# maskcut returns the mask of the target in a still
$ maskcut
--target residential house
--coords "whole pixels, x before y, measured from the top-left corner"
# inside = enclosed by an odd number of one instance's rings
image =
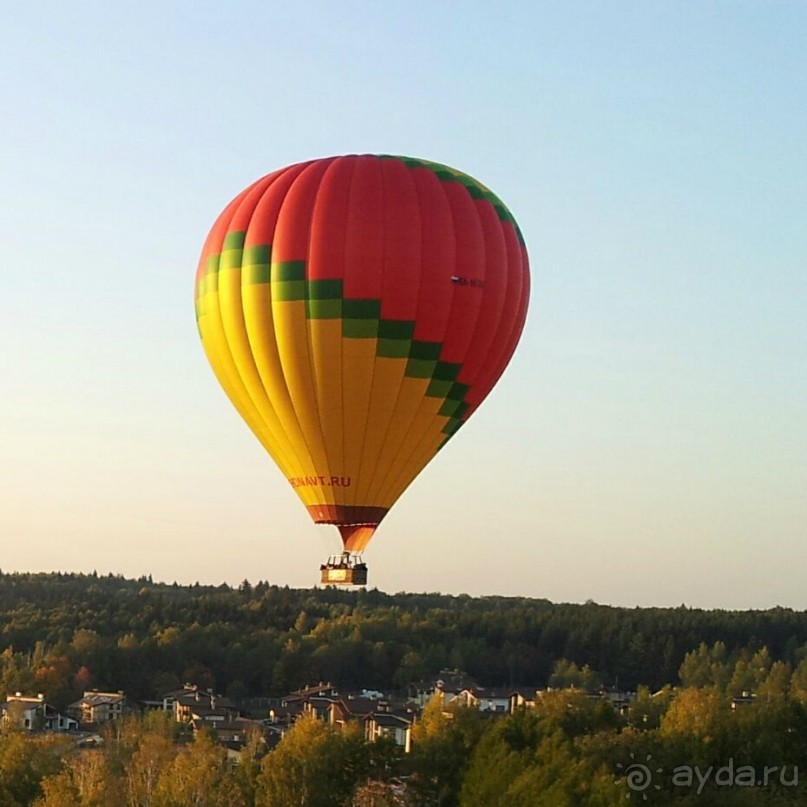
[[[283,696],[278,702],[269,706],[268,717],[270,723],[279,727],[282,732],[296,721],[302,714],[311,714],[330,723],[329,711],[332,703],[339,698],[337,688],[331,684],[321,682],[315,686],[306,687]]]
[[[312,715],[317,718],[331,723],[330,717],[331,707],[337,699],[330,697],[325,697],[315,696],[309,698],[303,702],[303,714]]]
[[[218,744],[226,748],[228,758],[231,762],[238,763],[243,749],[249,741],[252,735],[258,735],[261,745],[261,755],[278,742],[280,735],[268,729],[262,722],[238,716],[226,710],[203,710],[201,714],[194,713],[190,722],[194,738],[202,731],[212,732]]]
[[[428,701],[438,692],[444,701],[457,695],[466,689],[479,689],[478,683],[466,673],[458,670],[444,669],[433,679],[417,682],[410,685],[409,690],[410,698],[421,707],[425,706]]]
[[[732,697],[731,708],[734,710],[751,705],[755,702],[756,697],[756,693],[748,691],[743,691],[740,696]]]
[[[322,697],[329,698],[338,697],[338,691],[336,687],[329,683],[320,682],[317,686],[306,687],[288,694],[282,698],[280,705],[286,707],[299,703],[304,703],[313,697]]]
[[[618,714],[627,715],[629,711],[630,705],[636,698],[636,692],[623,690],[616,686],[601,687],[595,695],[601,699],[607,700]]]
[[[521,708],[530,708],[535,706],[537,694],[537,687],[516,687],[511,688],[510,701],[510,714]]]
[[[299,716],[303,714],[304,710],[304,704],[300,702],[296,702],[287,706],[278,704],[269,708],[268,713],[268,720],[270,724],[277,726],[282,733],[295,722]]]
[[[511,710],[511,690],[506,688],[468,687],[443,702],[447,705],[451,704],[475,708],[483,712],[489,712],[503,714],[508,714]]]
[[[55,732],[74,731],[78,729],[78,723],[76,719],[61,714],[53,707],[46,703],[42,694],[35,696],[24,696],[19,691],[13,695],[8,695],[6,701],[0,705],[0,713],[3,725],[10,726],[17,726],[28,730],[41,729],[45,731]]]
[[[97,690],[85,691],[82,699],[68,706],[66,710],[69,716],[73,718],[81,725],[97,725],[121,718],[127,712],[125,696],[122,691],[114,692],[104,692]]]
[[[342,727],[349,722],[362,719],[375,710],[379,709],[379,702],[373,699],[352,695],[346,697],[336,696],[322,697],[318,696],[310,698],[302,704],[302,713],[311,715],[326,722],[330,725]]]
[[[407,752],[411,749],[411,727],[416,717],[417,705],[405,701],[386,698],[382,692],[363,690],[360,694],[349,693],[342,697],[332,684],[321,684],[316,687],[309,687],[281,698],[280,704],[269,709],[269,721],[273,730],[281,734],[301,715],[311,715],[339,729],[344,729],[349,723],[363,723],[366,737],[370,742],[387,736]]]
[[[180,698],[194,694],[200,689],[197,685],[186,683],[181,689],[173,690],[163,694],[158,700],[148,702],[161,710],[174,712],[174,703]]]
[[[204,690],[194,686],[166,695],[164,700],[167,704],[170,699],[175,721],[181,723],[189,723],[193,712],[204,707],[214,710],[219,709],[224,709],[238,712],[230,699],[219,695],[215,695],[211,690]]]
[[[233,707],[216,705],[210,706],[203,702],[191,709],[188,723],[201,722],[205,724],[217,724],[227,722],[231,722],[237,719],[241,718],[240,712]]]
[[[371,713],[364,718],[365,730],[365,736],[368,741],[373,742],[383,739],[390,739],[406,753],[411,753],[411,733],[413,721],[412,715],[407,716],[383,712],[381,713]]]

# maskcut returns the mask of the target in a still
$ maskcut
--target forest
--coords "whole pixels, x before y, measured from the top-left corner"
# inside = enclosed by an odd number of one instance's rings
[[[285,807],[384,807],[388,805],[459,807],[599,807],[636,802],[711,805],[805,804],[807,789],[807,614],[786,609],[739,612],[678,608],[627,609],[595,604],[554,604],[545,600],[289,588],[262,582],[215,586],[169,584],[112,575],[0,574],[0,693],[40,693],[59,709],[91,687],[124,691],[132,704],[193,682],[238,700],[279,696],[315,681],[332,681],[345,690],[365,688],[404,693],[408,685],[448,667],[464,670],[484,686],[527,686],[542,690],[534,705],[502,717],[431,700],[415,724],[410,755],[386,741],[370,743],[355,725],[341,732],[315,718],[300,718],[272,751],[252,737],[235,765],[224,747],[202,730],[195,738],[163,712],[136,714],[103,727],[101,744],[83,750],[67,737],[4,728],[0,734],[0,803],[6,807]],[[628,707],[618,710],[596,693],[602,684],[636,692]]]
[[[277,696],[312,682],[331,681],[347,689],[405,690],[409,683],[433,676],[443,668],[462,669],[484,686],[545,686],[560,659],[596,670],[603,683],[631,690],[643,684],[652,690],[679,683],[679,671],[688,652],[720,642],[728,659],[750,658],[763,647],[772,660],[797,668],[807,650],[807,613],[783,608],[740,612],[686,608],[619,608],[596,604],[556,604],[538,599],[411,593],[387,594],[377,590],[292,589],[263,582],[213,586],[156,583],[148,578],[133,580],[113,575],[49,573],[0,575],[0,694],[18,691],[41,692],[59,708],[88,688],[123,690],[131,700],[157,697],[190,681],[237,699],[249,696]]]

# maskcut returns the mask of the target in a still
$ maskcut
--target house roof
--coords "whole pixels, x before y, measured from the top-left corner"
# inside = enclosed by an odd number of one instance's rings
[[[475,680],[464,671],[454,670],[442,670],[439,675],[434,678],[414,683],[411,686],[420,692],[429,692],[438,689],[444,692],[458,693],[465,689],[476,689],[480,687]]]
[[[219,732],[239,732],[243,733],[252,729],[263,730],[262,724],[258,721],[243,719],[212,721],[208,721],[204,719],[192,720],[191,725],[196,728],[212,728]]]
[[[517,694],[529,700],[535,700],[538,688],[537,686],[533,687],[525,686],[510,687],[511,695],[515,695]]]
[[[44,703],[44,699],[42,695],[30,696],[21,695],[20,693],[13,695],[7,695],[6,703],[16,702],[19,703],[27,703],[33,705],[38,705]]]
[[[363,716],[379,709],[379,702],[372,698],[356,698],[340,699],[339,703],[348,715]]]
[[[84,693],[84,697],[72,704],[67,708],[81,708],[85,706],[92,708],[107,705],[116,705],[122,703],[125,699],[125,695],[121,692],[114,693],[108,692],[91,691]]]
[[[237,715],[236,710],[225,708],[214,708],[204,705],[199,705],[191,709],[191,714],[195,717],[206,719],[219,719],[223,720],[232,718]]]
[[[374,722],[377,725],[383,727],[405,729],[411,726],[411,721],[401,716],[385,713],[374,713],[367,716],[366,720]]]
[[[186,684],[181,689],[173,690],[162,695],[162,700],[168,700],[175,699],[184,695],[193,694],[197,691],[199,691],[199,687],[194,685]]]
[[[335,697],[323,696],[314,696],[307,698],[307,702],[312,705],[319,707],[327,706],[338,701],[339,699]]]
[[[305,700],[318,695],[323,696],[327,693],[335,693],[338,689],[329,683],[320,683],[319,685],[306,687],[288,694],[282,699],[285,701]]]
[[[200,690],[195,692],[188,692],[175,698],[174,702],[182,706],[194,708],[194,707],[205,703],[209,704],[214,700],[217,707],[226,708],[235,708],[231,699]]]
[[[493,687],[485,689],[481,689],[482,697],[494,699],[509,699],[514,693],[513,688],[505,687]]]
[[[296,702],[287,706],[277,706],[273,707],[268,710],[268,718],[275,723],[280,724],[290,724],[299,716],[303,713],[303,707],[301,702]]]
[[[0,703],[0,710],[7,711],[14,704],[18,709],[22,708],[25,711],[35,709],[42,704],[39,702],[30,702],[17,700],[15,701],[4,701]]]

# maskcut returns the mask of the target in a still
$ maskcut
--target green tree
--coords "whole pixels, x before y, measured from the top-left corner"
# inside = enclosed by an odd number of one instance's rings
[[[708,741],[716,739],[728,713],[728,705],[725,698],[715,690],[691,687],[678,690],[660,724],[660,732],[662,736],[693,736]]]
[[[163,769],[154,794],[153,807],[247,807],[246,803],[235,801],[238,794],[226,756],[226,752],[209,733],[204,731],[199,733],[193,742],[176,754],[171,764]]]
[[[145,733],[140,739],[136,749],[131,755],[126,764],[123,776],[125,797],[127,807],[153,807],[156,802],[158,787],[162,772],[170,767],[176,755],[176,749],[169,736],[162,732],[152,730]]]
[[[366,754],[363,740],[355,734],[343,735],[336,733],[330,726],[312,716],[299,719],[276,748],[263,758],[255,802],[256,807],[341,807],[349,798],[366,771]]]
[[[636,697],[630,704],[628,714],[628,721],[631,726],[643,730],[657,729],[672,700],[673,694],[672,688],[668,685],[655,693],[651,693],[648,687],[640,686],[637,690]]]
[[[770,667],[766,677],[760,682],[757,693],[760,700],[767,701],[778,699],[782,699],[788,694],[793,673],[790,665],[782,661],[775,661]]]
[[[486,726],[485,718],[477,709],[470,707],[443,707],[440,695],[435,695],[429,702],[423,712],[422,718],[413,729],[413,749],[409,762],[413,773],[412,788],[419,805],[435,805],[439,807],[451,807],[458,804],[463,776]]]
[[[498,721],[487,729],[475,749],[467,771],[463,778],[460,796],[460,807],[508,807],[508,791],[512,784],[530,765],[541,736],[540,721],[535,710],[520,710],[512,715]]]
[[[679,679],[683,687],[700,687],[715,686],[721,689],[725,689],[731,677],[731,671],[727,656],[727,649],[723,642],[718,641],[710,649],[705,643],[701,643],[697,649],[686,654],[679,670]]]
[[[729,685],[729,694],[736,697],[745,692],[756,693],[767,678],[772,665],[772,661],[768,648],[764,647],[748,658],[741,657],[736,663]]]
[[[588,759],[579,759],[572,745],[559,731],[542,740],[537,748],[533,762],[528,769],[515,780],[507,792],[507,801],[501,802],[508,807],[614,807],[625,803],[623,791],[616,783],[613,774],[604,767],[595,768]]]
[[[237,767],[233,770],[233,781],[240,794],[241,799],[245,805],[254,805],[256,800],[258,785],[258,780],[261,769],[261,759],[266,755],[266,743],[259,731],[253,731],[248,735],[247,742],[241,750]]]
[[[561,658],[556,663],[547,685],[553,689],[575,688],[588,692],[595,692],[602,687],[602,678],[587,665],[580,668],[573,662]]]
[[[540,697],[535,707],[545,736],[559,730],[569,739],[588,733],[615,729],[620,723],[620,719],[609,702],[601,699],[592,699],[583,691],[575,689],[547,692]]]
[[[807,703],[807,658],[803,658],[799,663],[793,673],[790,685],[790,690],[794,698],[804,703]]]
[[[61,768],[61,758],[69,747],[69,742],[61,738],[30,738],[21,732],[11,732],[0,736],[0,803],[5,807],[27,807],[42,794],[42,780],[49,776],[57,774]]]
[[[34,802],[34,807],[82,807],[81,797],[69,773],[65,771],[46,778],[42,783],[42,796]]]
[[[46,777],[42,782],[42,797],[35,802],[35,807],[107,807],[113,804],[120,804],[122,800],[118,780],[111,775],[107,759],[100,750],[75,752],[66,759],[64,768],[60,773]]]

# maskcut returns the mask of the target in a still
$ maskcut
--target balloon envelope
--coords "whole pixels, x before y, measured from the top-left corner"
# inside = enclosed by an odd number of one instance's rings
[[[198,327],[209,362],[228,397],[287,478],[315,522],[338,525],[347,551],[361,551],[392,505],[432,457],[450,439],[486,397],[509,362],[523,328],[529,296],[528,259],[522,236],[512,215],[496,196],[473,178],[440,164],[405,157],[353,155],[302,162],[265,176],[239,194],[218,217],[204,245],[196,277],[196,307]]]

